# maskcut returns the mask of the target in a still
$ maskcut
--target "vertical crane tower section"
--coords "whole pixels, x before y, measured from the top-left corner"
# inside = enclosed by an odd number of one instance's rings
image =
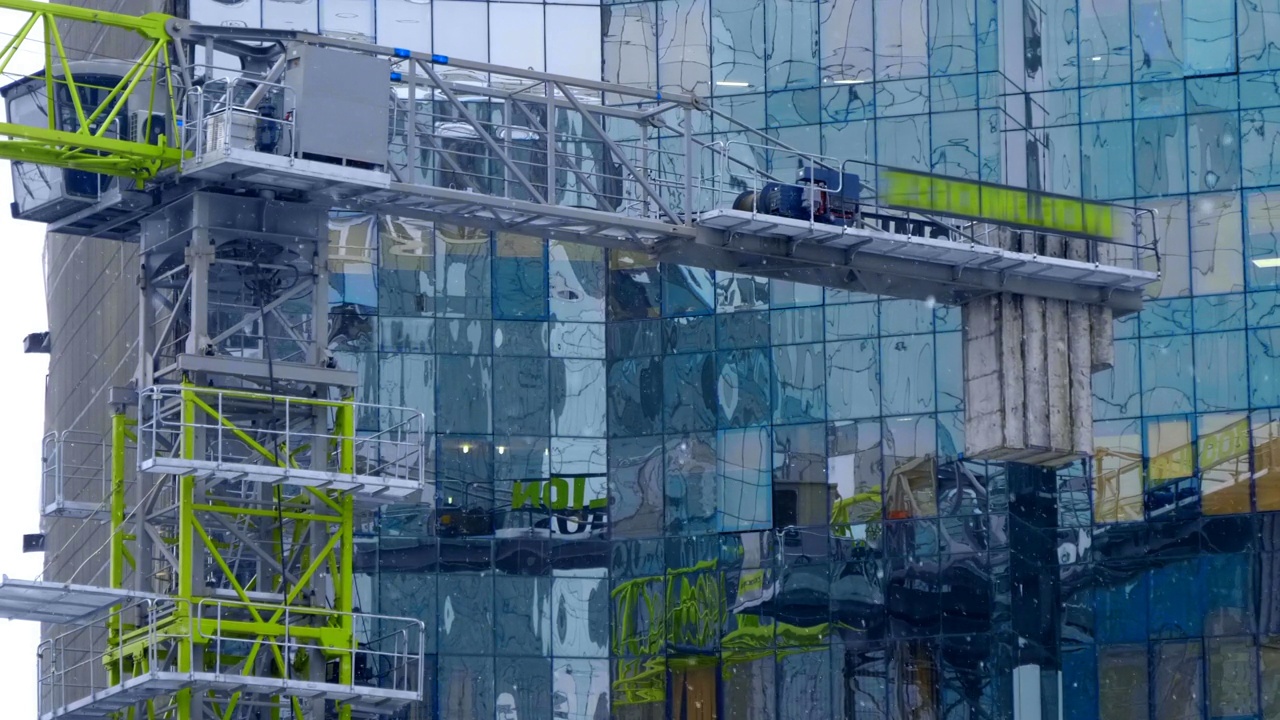
[[[41,718],[204,718],[385,716],[423,698],[425,629],[421,620],[361,613],[354,583],[355,526],[358,508],[419,501],[425,487],[425,420],[418,410],[363,405],[354,400],[355,374],[335,368],[328,352],[327,208],[298,198],[180,181],[182,104],[201,102],[191,52],[172,36],[174,18],[152,15],[138,18],[79,8],[15,0],[0,7],[28,14],[20,30],[0,52],[0,66],[8,63],[28,39],[38,38],[46,61],[43,70],[5,88],[11,114],[0,130],[0,155],[14,161],[19,187],[13,212],[31,219],[65,221],[82,212],[139,243],[138,358],[133,386],[112,391],[110,437],[90,441],[73,432],[49,439],[45,466],[55,488],[52,514],[107,523],[110,565],[93,586],[7,580],[0,588],[0,606],[6,616],[55,623],[40,650]],[[84,21],[134,35],[142,51],[134,65],[70,60],[58,25]],[[86,445],[101,446],[103,490],[95,502],[61,502],[71,490],[84,490]]]
[[[358,508],[419,501],[429,491],[426,419],[417,410],[358,403],[355,374],[335,368],[328,346],[327,214],[337,208],[600,246],[645,258],[843,289],[963,305],[966,313],[966,384],[968,419],[987,455],[1047,462],[1079,456],[1087,430],[1089,370],[1105,363],[1111,313],[1139,310],[1144,286],[1158,278],[1153,220],[1139,210],[802,153],[710,107],[702,99],[294,32],[208,27],[162,15],[131,16],[24,0],[0,0],[0,11],[25,14],[20,30],[0,51],[0,72],[24,46],[38,46],[45,67],[3,89],[9,116],[0,126],[0,156],[14,162],[14,215],[62,232],[140,243],[138,359],[133,385],[112,392],[110,437],[87,441],[70,431],[50,436],[45,477],[55,487],[49,515],[108,522],[111,563],[103,586],[5,580],[0,586],[0,615],[61,625],[41,649],[41,720],[82,717],[175,718],[382,716],[423,698],[423,623],[359,612],[354,583],[353,536]],[[133,63],[72,60],[58,26],[73,21],[132,35],[139,50]],[[85,485],[80,444],[103,450],[98,501],[66,501],[71,484]],[[1026,418],[1043,413],[1043,438],[1014,433]],[[1044,340],[1046,327],[1077,338],[1059,348]]]

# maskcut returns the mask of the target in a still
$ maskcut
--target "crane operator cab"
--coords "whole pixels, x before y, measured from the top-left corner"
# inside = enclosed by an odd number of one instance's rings
[[[73,133],[81,129],[75,102],[92,118],[91,110],[103,104],[132,67],[131,63],[109,60],[69,61],[73,83],[66,83],[61,67],[53,75],[52,89],[43,71],[20,79],[0,89],[9,123],[32,127],[48,127]],[[121,178],[80,169],[63,169],[15,159],[11,164],[14,195],[11,211],[14,218],[44,223],[54,222],[95,203],[106,193],[122,182]],[[154,142],[165,133],[166,115],[150,112],[147,94],[130,99],[126,110],[112,118],[102,136],[106,138]],[[89,131],[96,134],[108,113],[89,122]],[[73,86],[78,97],[71,96]]]

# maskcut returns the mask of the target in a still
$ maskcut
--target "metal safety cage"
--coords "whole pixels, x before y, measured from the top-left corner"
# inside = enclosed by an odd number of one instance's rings
[[[187,475],[223,482],[280,484],[350,493],[360,502],[416,501],[426,486],[425,418],[420,411],[404,408],[212,388],[157,386],[140,392],[139,469],[145,473]],[[381,426],[375,431],[356,433],[356,417],[377,417]]]
[[[106,519],[109,513],[110,482],[108,469],[109,445],[100,434],[80,431],[64,431],[47,433],[42,442],[42,480],[40,506],[41,514],[47,517],[62,517],[84,519]]]

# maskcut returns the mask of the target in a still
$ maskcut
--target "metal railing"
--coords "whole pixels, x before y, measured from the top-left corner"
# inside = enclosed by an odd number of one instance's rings
[[[42,466],[42,488],[40,506],[42,514],[56,516],[66,513],[83,514],[107,510],[110,496],[110,478],[108,470],[109,445],[101,435],[83,431],[65,431],[47,433],[43,439]]]
[[[297,105],[286,100],[294,95],[293,89],[285,85],[243,75],[187,89],[183,96],[178,124],[181,132],[182,169],[189,163],[199,163],[210,153],[228,154],[232,149],[252,150],[290,156],[298,146],[296,117],[285,115],[284,107]],[[265,114],[263,107],[276,107],[279,117]],[[275,96],[272,103],[262,104],[263,97]]]
[[[419,619],[361,613],[345,613],[328,609],[203,599],[196,602],[191,639],[212,649],[211,672],[224,676],[252,676],[262,674],[245,659],[253,655],[282,678],[312,682],[316,676],[326,677],[325,682],[350,688],[365,687],[421,695],[424,688],[425,670],[422,653],[425,647],[425,624]],[[350,685],[331,673],[322,675],[300,658],[304,654],[318,652],[327,664],[344,663],[352,667],[353,677]],[[337,628],[344,624],[353,629],[346,643],[339,645],[324,641],[324,629]],[[280,673],[272,657],[283,658],[287,667]]]
[[[37,650],[38,710],[40,719],[74,715],[72,706],[107,698],[111,711],[119,707],[121,698],[109,698],[112,689],[131,679],[160,678],[159,673],[178,673],[182,646],[205,648],[202,661],[191,673],[183,673],[180,681],[198,690],[203,680],[225,687],[228,678],[239,678],[244,692],[254,692],[254,680],[288,697],[290,681],[306,683],[303,694],[311,696],[331,685],[335,695],[364,694],[391,694],[399,700],[421,699],[424,689],[425,624],[412,618],[210,599],[158,601],[150,598],[128,601],[91,622],[44,640]],[[307,665],[300,657],[313,655],[326,665],[344,664],[351,669],[351,682],[344,682],[340,673]],[[137,699],[171,694],[175,678],[169,676],[152,691],[136,687]]]
[[[397,481],[425,487],[427,426],[422,412],[408,408],[221,389],[168,386],[156,386],[140,392],[139,467],[146,472],[156,465],[188,464],[191,472],[203,470],[231,476],[273,472],[287,481],[289,475],[318,478],[333,476],[334,481],[359,477],[364,484]],[[378,430],[354,432],[356,417],[377,418]],[[183,445],[190,438],[196,439],[194,448]],[[183,404],[189,404],[187,419],[183,415]],[[343,430],[343,422],[349,423],[350,432]]]

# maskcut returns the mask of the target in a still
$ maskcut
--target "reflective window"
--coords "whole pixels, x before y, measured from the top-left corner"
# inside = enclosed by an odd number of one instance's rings
[[[1240,198],[1236,193],[1194,196],[1191,201],[1191,229],[1192,289],[1194,293],[1236,292],[1243,289],[1243,252]]]

